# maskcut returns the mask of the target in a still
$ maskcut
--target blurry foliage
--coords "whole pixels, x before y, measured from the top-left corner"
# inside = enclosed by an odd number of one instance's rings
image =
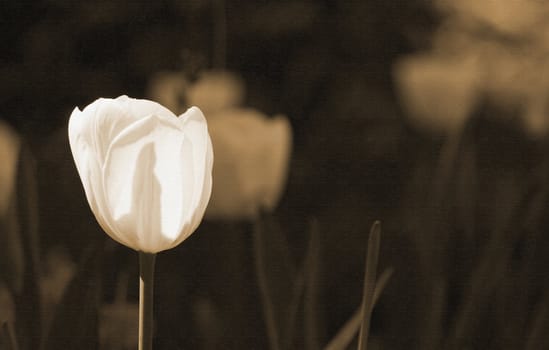
[[[399,337],[390,337],[389,348],[446,349],[462,348],[485,349],[509,349],[524,348],[527,342],[540,342],[539,335],[534,336],[535,324],[543,312],[539,307],[544,303],[548,280],[542,271],[547,264],[546,221],[543,213],[547,210],[547,156],[543,154],[547,146],[529,141],[525,135],[494,116],[502,112],[485,105],[480,111],[472,116],[460,137],[449,152],[447,141],[437,150],[430,143],[416,144],[416,163],[401,204],[402,232],[395,238],[401,242],[389,249],[397,252],[395,283],[389,286],[385,300],[392,300],[387,315],[400,314],[401,318],[385,320]]]
[[[547,159],[547,67],[544,59],[547,55],[547,4],[536,1],[513,2],[467,1],[456,2],[437,0],[432,5],[441,15],[441,24],[431,36],[429,49],[403,58],[396,65],[395,78],[410,126],[422,133],[417,135],[409,180],[403,193],[400,212],[403,232],[396,239],[410,247],[400,258],[400,267],[407,276],[396,276],[391,305],[389,314],[406,312],[406,316],[391,326],[400,337],[392,339],[391,346],[424,349],[508,349],[546,347],[538,332],[540,322],[545,322],[548,280],[542,271],[547,264]],[[414,290],[404,297],[400,291],[411,286]]]
[[[100,284],[99,267],[102,260],[102,254],[103,246],[98,246],[88,246],[79,263],[79,267],[67,287],[53,314],[53,319],[44,338],[43,349],[99,349],[99,326]]]
[[[290,254],[291,252],[279,221],[274,216],[262,215],[255,221],[252,235],[255,270],[257,282],[260,291],[263,316],[271,349],[318,349],[321,345],[319,329],[321,320],[318,313],[318,275],[321,255],[318,226],[316,222],[312,221],[308,236],[308,244],[306,254],[300,261],[295,261]]]

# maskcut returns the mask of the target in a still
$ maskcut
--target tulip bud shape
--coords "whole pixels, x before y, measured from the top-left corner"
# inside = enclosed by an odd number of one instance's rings
[[[285,187],[292,145],[292,133],[290,124],[287,118],[283,116],[278,116],[270,118],[253,109],[234,108],[212,115],[208,121],[216,158],[213,174],[215,180],[211,201],[206,212],[206,217],[214,219],[251,219],[261,211],[272,211],[277,204]]]
[[[75,108],[70,117],[68,131],[71,150],[90,207],[100,225],[111,238],[135,250],[148,253],[155,253],[175,247],[192,234],[201,222],[211,194],[212,182],[213,151],[206,121],[200,109],[192,107],[178,117],[167,109],[156,102],[121,96],[115,99],[100,98],[81,110]]]
[[[479,75],[477,62],[474,58],[468,57],[445,59],[434,56],[422,56],[418,55],[404,58],[397,62],[394,70],[397,88],[404,107],[407,111],[412,122],[421,129],[443,134],[449,134],[461,129],[469,117],[476,104],[479,90]]]

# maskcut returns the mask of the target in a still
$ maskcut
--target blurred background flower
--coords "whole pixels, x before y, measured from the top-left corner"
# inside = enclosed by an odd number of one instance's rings
[[[463,127],[478,102],[480,86],[479,79],[480,73],[475,57],[457,56],[416,55],[400,59],[395,65],[395,78],[403,105],[408,112],[412,123],[421,129],[434,133],[450,134],[459,130]]]
[[[3,326],[7,322],[12,322],[11,326],[14,327],[15,315],[15,310],[12,295],[20,293],[23,282],[23,273],[25,262],[17,220],[14,211],[14,198],[16,190],[16,183],[17,167],[19,155],[20,141],[19,137],[11,127],[0,119],[0,159],[4,165],[0,171],[0,225],[1,223],[0,239],[4,250],[0,262],[1,284],[0,288],[2,295],[2,310],[1,321]]]
[[[0,286],[2,297],[1,327],[0,344],[7,347],[20,346],[26,348],[31,348],[39,345],[43,315],[40,309],[40,299],[38,281],[40,275],[39,256],[39,243],[37,219],[36,193],[37,189],[34,159],[26,143],[16,131],[5,120],[0,120],[0,161],[2,165],[0,173]]]
[[[290,159],[291,147],[291,128],[287,119],[283,116],[268,117],[255,110],[239,108],[241,109],[228,109],[211,115],[209,125],[216,156],[216,163],[212,174],[217,184],[213,185],[212,200],[206,211],[206,217],[215,218],[227,218],[231,219],[254,218],[262,211],[272,212],[278,203],[284,191]]]
[[[0,158],[3,165],[0,171],[0,215],[5,216],[13,196],[15,188],[17,164],[19,153],[20,141],[18,136],[13,129],[4,121],[0,120]]]

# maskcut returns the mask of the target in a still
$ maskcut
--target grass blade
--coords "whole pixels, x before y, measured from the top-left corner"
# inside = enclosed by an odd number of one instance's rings
[[[262,247],[264,243],[262,239],[264,234],[263,226],[261,221],[258,217],[254,223],[253,238],[254,255],[256,274],[262,299],[263,313],[266,325],[270,348],[272,350],[280,350],[280,345],[279,332],[275,318],[275,313],[271,295],[268,284],[268,277],[266,272],[264,252]]]
[[[319,278],[320,248],[320,243],[318,225],[318,221],[314,220],[311,222],[310,239],[308,249],[308,254],[304,265],[304,276],[306,280],[305,296],[304,301],[304,322],[305,344],[305,349],[318,349],[320,346],[319,341],[318,322],[319,318],[318,311],[318,297],[320,285]]]
[[[362,319],[362,305],[360,305],[349,320],[343,325],[336,335],[328,344],[323,350],[343,350],[347,348],[356,334],[360,327]],[[388,282],[394,272],[392,268],[387,268],[381,275],[376,283],[373,299],[373,307],[376,303]]]
[[[370,322],[373,305],[373,299],[375,287],[377,266],[378,262],[380,245],[380,239],[381,225],[379,221],[377,221],[373,224],[368,241],[368,246],[366,258],[366,262],[364,282],[362,304],[362,320],[359,334],[358,347],[359,350],[366,350],[367,346]]]

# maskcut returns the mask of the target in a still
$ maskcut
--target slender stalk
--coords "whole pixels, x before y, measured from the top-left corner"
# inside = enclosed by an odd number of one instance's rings
[[[2,333],[6,333],[7,335],[7,341],[8,345],[7,348],[11,350],[19,350],[19,348],[18,343],[13,324],[9,321],[8,321],[2,325]]]
[[[373,301],[376,279],[376,275],[380,245],[380,237],[381,225],[379,221],[376,221],[371,228],[368,244],[366,259],[363,296],[362,303],[362,322],[359,333],[358,346],[358,350],[366,350],[367,348],[371,315],[373,307]]]
[[[320,349],[319,338],[319,330],[318,303],[320,282],[319,280],[321,252],[319,233],[318,220],[314,219],[311,221],[310,236],[307,254],[304,267],[306,282],[304,297],[304,331],[305,349]]]
[[[154,276],[154,272],[156,253],[151,253],[139,252],[140,278],[139,320],[139,350],[152,350],[153,330],[153,298]]]
[[[262,246],[264,243],[262,237],[264,233],[261,215],[255,219],[253,234],[254,254],[256,275],[258,280],[262,303],[263,310],[270,347],[271,350],[277,350],[281,349],[279,337],[279,331],[276,323],[274,305],[273,307],[272,298],[268,285],[268,281],[265,264],[264,252]]]

